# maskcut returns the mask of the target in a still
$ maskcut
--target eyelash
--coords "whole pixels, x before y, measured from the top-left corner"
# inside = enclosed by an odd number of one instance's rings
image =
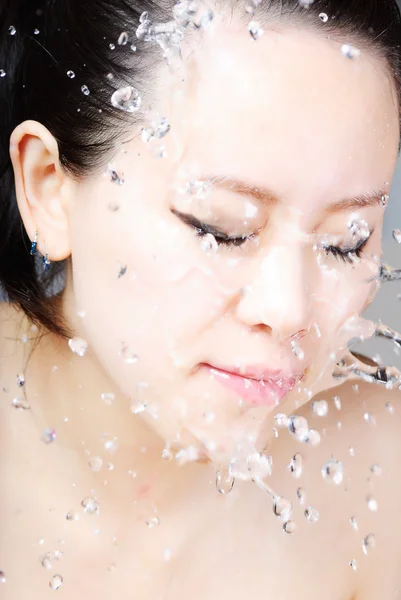
[[[226,236],[222,231],[219,235],[217,232],[213,235],[219,247],[220,246],[231,247],[231,248],[235,247],[239,248],[243,246],[252,236],[238,237],[233,237]],[[203,237],[210,233],[207,229],[199,227],[194,228],[196,232],[198,237]]]
[[[255,235],[236,237],[230,237],[225,234],[206,224],[199,221],[194,217],[190,215],[182,215],[175,211],[172,211],[196,232],[197,236],[201,238],[211,233],[219,246],[224,246],[228,248],[241,247],[248,241]],[[363,250],[371,236],[371,234],[366,239],[359,243],[357,247],[345,250],[335,246],[326,245],[322,247],[326,254],[334,256],[337,260],[341,260],[345,264],[353,264],[353,258],[356,257],[360,258]]]
[[[346,264],[353,264],[353,258],[360,258],[362,254],[364,248],[370,239],[371,235],[359,243],[357,247],[352,249],[342,250],[341,248],[332,246],[323,246],[323,249],[326,253],[326,255],[330,254],[338,260],[342,261]]]

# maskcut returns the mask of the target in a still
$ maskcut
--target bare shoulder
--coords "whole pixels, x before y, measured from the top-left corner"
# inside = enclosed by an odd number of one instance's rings
[[[400,455],[401,445],[401,392],[396,385],[393,389],[387,389],[384,384],[374,384],[353,380],[329,391],[327,400],[329,407],[326,432],[326,436],[346,449],[351,458],[366,457],[373,465],[382,462],[384,469],[401,469]],[[311,413],[314,417],[316,405],[311,405]],[[315,401],[327,396],[323,394],[316,397]],[[320,419],[312,418],[314,423]]]
[[[386,389],[385,385],[353,380],[318,396],[314,401],[326,400],[328,408],[327,417],[320,417],[316,411],[316,404],[307,407],[309,425],[319,430],[322,436],[320,455],[322,481],[324,481],[325,466],[332,460],[340,461],[343,466],[343,479],[338,487],[342,488],[339,492],[346,496],[349,513],[347,517],[348,525],[358,543],[355,547],[353,557],[358,565],[358,597],[367,600],[383,597],[396,599],[401,582],[399,564],[401,552],[401,448],[401,392],[398,388]],[[339,500],[339,494],[331,492],[332,503]],[[329,481],[332,475],[326,470],[326,477]],[[351,516],[356,522],[352,527]],[[364,540],[368,540],[368,545],[364,545]]]

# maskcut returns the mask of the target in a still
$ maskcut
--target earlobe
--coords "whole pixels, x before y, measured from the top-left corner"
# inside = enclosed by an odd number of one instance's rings
[[[13,132],[10,139],[10,155],[14,171],[16,194],[19,210],[29,238],[33,240],[38,230],[38,237],[37,248],[44,257],[47,253],[51,261],[59,261],[68,257],[71,253],[70,246],[67,208],[73,186],[71,181],[61,168],[57,141],[47,128],[35,121],[24,121]]]

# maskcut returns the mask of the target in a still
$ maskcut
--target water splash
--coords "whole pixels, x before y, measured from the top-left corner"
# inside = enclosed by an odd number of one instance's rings
[[[224,495],[231,492],[233,488],[235,482],[235,478],[230,474],[228,470],[223,468],[218,470],[216,474],[216,488],[219,493]]]

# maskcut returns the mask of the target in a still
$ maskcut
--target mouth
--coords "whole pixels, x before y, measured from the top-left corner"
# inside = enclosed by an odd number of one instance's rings
[[[276,407],[295,386],[301,377],[298,375],[285,375],[278,371],[271,371],[261,370],[256,368],[247,370],[244,369],[245,373],[237,369],[223,369],[207,364],[203,364],[202,366],[218,381],[226,388],[230,390],[240,397],[245,402],[253,406],[263,406]]]

